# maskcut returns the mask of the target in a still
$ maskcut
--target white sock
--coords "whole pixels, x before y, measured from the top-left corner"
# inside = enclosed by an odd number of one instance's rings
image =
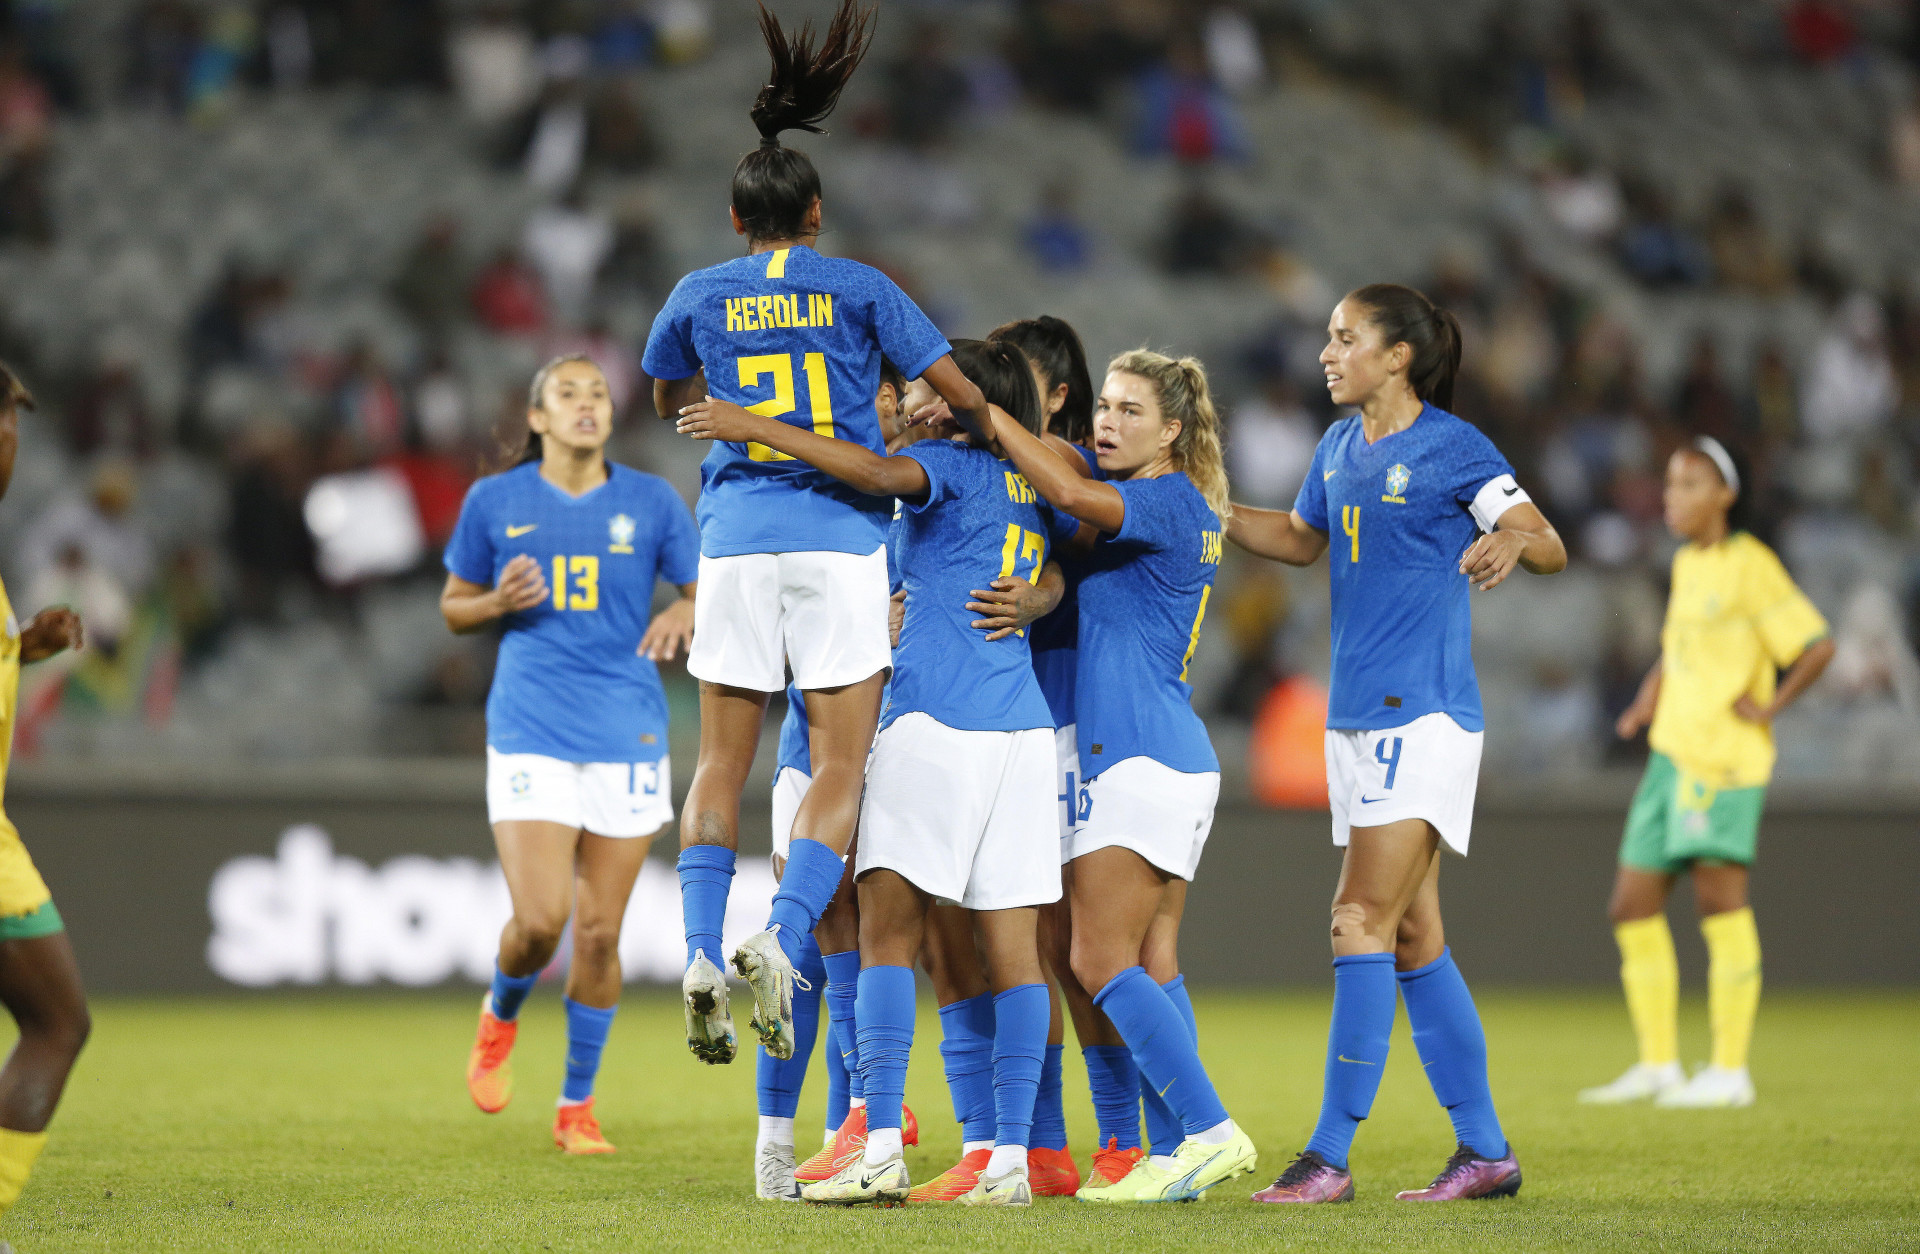
[[[963,1143],[963,1156],[981,1150],[991,1150],[995,1148],[995,1142],[988,1140],[986,1141],[968,1141]]]
[[[1237,1129],[1230,1117],[1211,1127],[1193,1135],[1189,1138],[1202,1144],[1211,1145],[1224,1144],[1231,1139]]]
[[[1178,1159],[1171,1155],[1150,1155],[1148,1160],[1152,1166],[1164,1170],[1172,1170],[1178,1164]]]
[[[870,1130],[865,1148],[864,1161],[867,1166],[877,1166],[903,1154],[902,1133],[900,1128]]]
[[[563,1096],[561,1096],[556,1103],[557,1108],[563,1108],[571,1106],[581,1106],[592,1100],[591,1097],[577,1101],[571,1101]]]
[[[866,1103],[865,1098],[849,1098],[849,1110],[861,1109],[865,1107]]]
[[[836,1143],[837,1137],[837,1129],[832,1128],[828,1128],[825,1132],[823,1140],[823,1148],[830,1148]]]
[[[1000,1145],[996,1144],[984,1174],[993,1177],[1001,1177],[1014,1170],[1025,1170],[1027,1161],[1027,1147],[1020,1145]]]
[[[756,1152],[771,1145],[778,1145],[791,1149],[794,1144],[794,1119],[761,1115],[758,1121],[758,1131],[756,1143]]]

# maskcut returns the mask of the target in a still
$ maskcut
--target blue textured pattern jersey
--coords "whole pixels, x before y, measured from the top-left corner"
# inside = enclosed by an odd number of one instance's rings
[[[1358,415],[1334,423],[1319,443],[1294,508],[1309,525],[1328,533],[1331,588],[1331,672],[1328,728],[1374,730],[1402,726],[1429,713],[1444,712],[1466,731],[1481,731],[1485,725],[1471,653],[1471,586],[1457,564],[1481,531],[1469,508],[1484,486],[1513,469],[1482,431],[1447,412],[1427,405],[1412,425],[1369,446]]]
[[[803,695],[796,685],[789,683],[786,690],[788,708],[779,730],[778,750],[775,772],[791,768],[811,777],[810,728]]]
[[[488,743],[500,752],[540,754],[574,762],[639,762],[656,760],[667,752],[668,707],[655,664],[636,652],[649,621],[657,580],[682,585],[698,579],[698,536],[684,502],[663,478],[611,464],[607,482],[575,499],[541,477],[538,463],[531,462],[476,482],[469,491],[443,559],[449,572],[476,585],[493,586],[509,560],[524,553],[539,561],[551,595],[537,607],[507,616],[487,706]]]
[[[749,255],[689,274],[679,282],[652,325],[642,365],[657,379],[683,379],[704,368],[709,394],[759,413],[884,453],[875,403],[883,354],[913,380],[950,350],[944,336],[892,281],[873,267],[798,247]],[[887,499],[863,494],[796,459],[759,445],[714,442],[704,462],[698,512],[703,554],[712,557],[771,552],[828,551],[869,554],[882,544],[892,506]]]
[[[1033,671],[1027,636],[1017,633],[989,643],[985,632],[970,625],[977,616],[965,608],[972,591],[1009,572],[1036,581],[1051,546],[1074,525],[1047,506],[1013,465],[984,450],[951,440],[923,440],[902,451],[924,467],[929,481],[928,498],[920,503],[904,502],[894,550],[908,599],[883,726],[910,712],[921,711],[956,729],[1011,731],[1054,726]]]
[[[1078,608],[1077,585],[1084,567],[1078,559],[1056,555],[1065,577],[1065,591],[1054,612],[1034,622],[1029,632],[1035,672],[1057,728],[1071,726],[1076,722],[1075,704],[1078,646]],[[1077,446],[1073,446],[1091,468],[1093,478],[1105,480],[1106,476],[1091,456]]]
[[[1126,503],[1120,532],[1102,538],[1088,559],[1079,586],[1079,645],[1076,705],[1080,764],[1083,780],[1095,779],[1109,766],[1132,757],[1148,757],[1182,773],[1206,773],[1220,769],[1205,728],[1192,706],[1187,671],[1197,644],[1222,550],[1222,523],[1184,472],[1152,478],[1112,482]]]

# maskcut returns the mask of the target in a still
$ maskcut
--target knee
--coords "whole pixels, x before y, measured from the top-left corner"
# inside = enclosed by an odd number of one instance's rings
[[[1367,935],[1377,915],[1365,903],[1354,901],[1336,902],[1331,911],[1330,924],[1330,934],[1335,941],[1354,940]]]
[[[597,968],[617,964],[620,927],[617,921],[610,921],[586,923],[576,919],[573,943],[573,959],[575,963]]]
[[[515,915],[513,929],[524,947],[535,952],[550,953],[557,947],[567,920],[566,913],[541,909]]]
[[[70,1062],[79,1055],[90,1036],[92,1026],[90,1013],[83,1001],[53,1013],[22,1020],[20,1026],[22,1038],[31,1037],[44,1049],[63,1056]]]
[[[1134,964],[1134,956],[1118,954],[1108,947],[1076,939],[1070,948],[1070,968],[1074,977],[1089,994],[1098,994],[1121,971]]]

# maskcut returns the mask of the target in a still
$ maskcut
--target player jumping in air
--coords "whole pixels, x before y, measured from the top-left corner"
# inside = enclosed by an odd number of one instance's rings
[[[621,992],[618,940],[628,900],[655,833],[672,818],[667,705],[655,663],[676,656],[692,632],[698,540],[687,508],[665,480],[605,460],[614,415],[606,378],[590,358],[567,355],[540,369],[529,391],[527,443],[516,465],[471,487],[444,557],[449,572],[440,606],[450,629],[464,634],[501,619],[505,628],[487,707],[489,819],[513,904],[467,1070],[470,1095],[481,1110],[496,1114],[513,1096],[510,1056],[520,1010],[572,918],[573,945],[565,999],[568,1034],[566,1078],[554,1127],[555,1142],[570,1154],[612,1153],[593,1113],[593,1085]],[[678,586],[682,598],[648,621],[657,580]]]
[[[1826,624],[1769,548],[1742,527],[1743,477],[1728,450],[1709,436],[1671,455],[1666,472],[1665,511],[1668,528],[1685,543],[1675,555],[1661,654],[1616,729],[1626,739],[1650,724],[1650,760],[1629,812],[1609,911],[1622,959],[1621,977],[1639,1046],[1639,1060],[1614,1082],[1579,1094],[1585,1104],[1614,1104],[1650,1098],[1667,1107],[1739,1107],[1755,1100],[1746,1059],[1761,988],[1760,947],[1747,890],[1765,792],[1775,757],[1771,722],[1817,679],[1835,654]],[[1677,1038],[1678,969],[1664,907],[1675,882],[1684,873],[1692,880],[1709,954],[1710,1065],[1687,1080],[1679,1064]]]
[[[703,465],[699,506],[702,591],[688,669],[701,683],[701,749],[681,828],[680,864],[688,963],[683,989],[688,1047],[710,1064],[732,1061],[734,1044],[724,976],[715,962],[737,847],[740,800],[770,695],[786,687],[788,667],[808,706],[813,779],[794,816],[787,864],[765,931],[750,936],[731,957],[734,968],[753,990],[756,1032],[775,1059],[793,1054],[793,963],[839,886],[859,810],[864,764],[873,740],[890,653],[884,540],[892,503],[859,492],[765,444],[715,443]],[[762,139],[735,167],[729,213],[748,255],[683,277],[654,321],[643,360],[662,419],[709,396],[878,454],[883,446],[873,404],[883,353],[909,377],[922,377],[958,411],[973,414],[985,402],[950,358],[946,339],[894,283],[874,268],[815,251],[822,220],[820,177],[808,157],[780,143],[783,130],[818,131],[868,47],[872,16],[843,0],[817,49],[810,24],[790,37],[764,8],[760,22],[773,67],[749,114]]]
[[[1474,1003],[1444,941],[1438,891],[1441,846],[1467,854],[1484,723],[1471,656],[1470,589],[1492,590],[1518,565],[1540,575],[1564,569],[1566,550],[1489,439],[1447,410],[1460,357],[1459,328],[1453,316],[1410,288],[1378,283],[1351,293],[1334,309],[1322,361],[1332,402],[1360,411],[1334,424],[1321,440],[1292,512],[1236,507],[1227,535],[1247,551],[1302,567],[1330,554],[1332,658],[1326,751],[1334,843],[1346,848],[1331,918],[1335,995],[1319,1121],[1304,1151],[1256,1201],[1279,1203],[1341,1202],[1354,1197],[1347,1152],[1378,1091],[1396,1010],[1396,981],[1429,1082],[1454,1124],[1458,1148],[1430,1187],[1398,1193],[1401,1200],[1432,1201],[1514,1194],[1521,1172],[1494,1110],[1487,1074],[1485,1037]]]

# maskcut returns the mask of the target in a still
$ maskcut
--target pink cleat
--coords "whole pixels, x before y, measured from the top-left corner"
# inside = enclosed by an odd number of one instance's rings
[[[1440,1175],[1426,1188],[1399,1192],[1396,1196],[1399,1201],[1447,1201],[1516,1196],[1521,1186],[1522,1175],[1510,1143],[1506,1155],[1498,1160],[1486,1160],[1464,1145],[1458,1145]]]
[[[1263,1203],[1302,1204],[1352,1202],[1355,1192],[1353,1179],[1350,1172],[1331,1166],[1315,1152],[1307,1151],[1296,1157],[1271,1186],[1254,1193],[1251,1199]]]

